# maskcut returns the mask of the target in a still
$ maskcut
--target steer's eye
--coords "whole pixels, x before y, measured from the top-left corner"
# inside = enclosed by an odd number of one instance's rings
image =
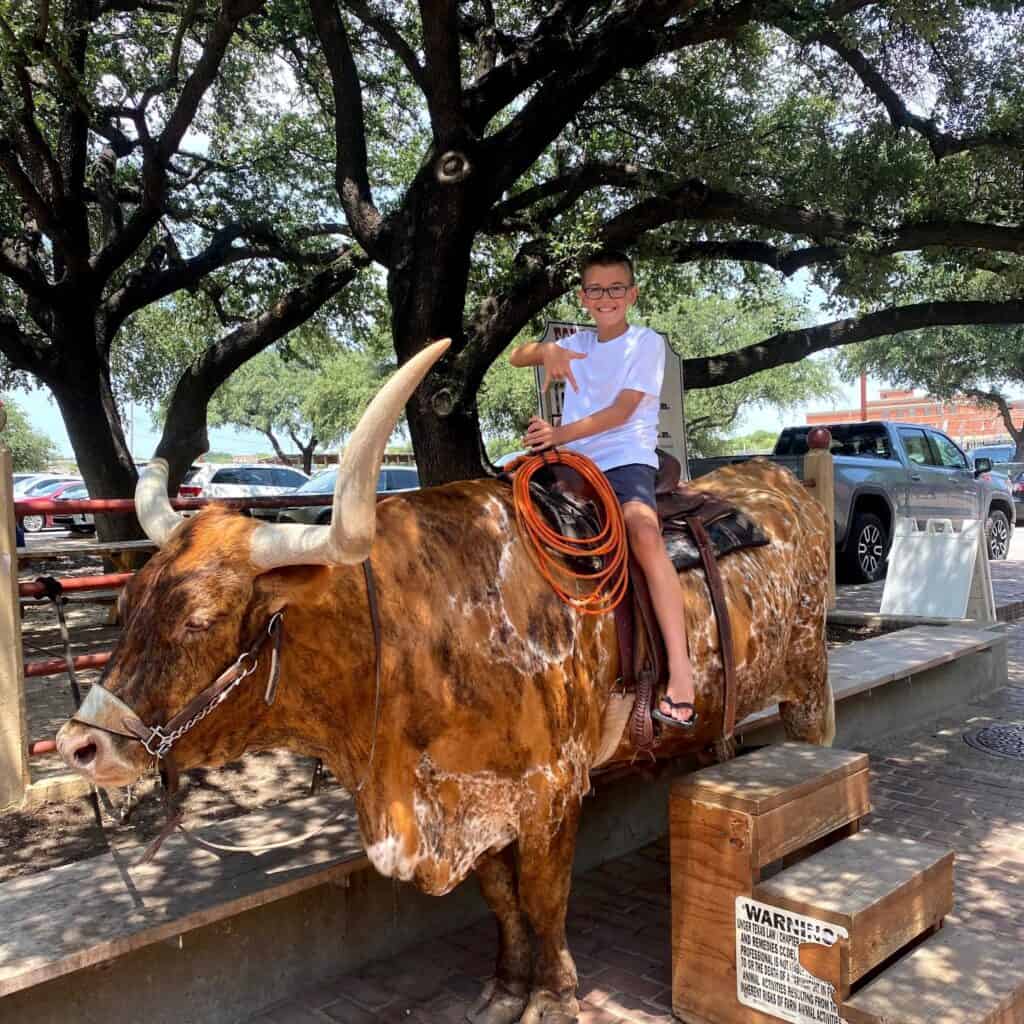
[[[193,631],[202,631],[208,629],[212,623],[212,619],[207,616],[196,614],[191,616],[186,620],[185,625],[186,630]]]

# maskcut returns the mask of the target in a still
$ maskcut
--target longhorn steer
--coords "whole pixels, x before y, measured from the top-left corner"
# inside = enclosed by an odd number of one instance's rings
[[[563,1024],[577,1017],[576,972],[564,935],[577,821],[619,664],[612,616],[580,617],[550,593],[518,537],[508,487],[489,479],[461,482],[375,502],[375,484],[383,448],[407,399],[445,347],[439,342],[405,365],[377,396],[346,449],[339,473],[331,527],[268,525],[214,506],[183,522],[166,498],[166,465],[156,463],[144,472],[137,493],[140,520],[161,548],[125,590],[124,629],[84,723],[73,719],[61,729],[57,744],[67,763],[96,784],[129,784],[150,767],[153,759],[119,722],[132,713],[148,724],[164,724],[198,695],[283,610],[280,687],[273,706],[263,703],[266,665],[176,743],[174,756],[183,768],[226,763],[250,750],[283,747],[321,758],[355,797],[363,840],[376,869],[434,894],[445,894],[474,870],[499,926],[497,967],[469,1020],[487,1023]],[[823,644],[828,551],[824,513],[790,474],[764,461],[702,478],[697,485],[732,500],[760,524],[771,544],[729,556],[722,565],[736,648],[739,717],[777,702],[790,737],[829,744],[835,727]],[[698,748],[710,740],[721,709],[721,664],[703,576],[694,572],[683,576],[691,654],[696,670],[700,730],[672,742]],[[376,580],[382,633],[382,708],[376,730],[373,632],[361,562],[368,557]]]

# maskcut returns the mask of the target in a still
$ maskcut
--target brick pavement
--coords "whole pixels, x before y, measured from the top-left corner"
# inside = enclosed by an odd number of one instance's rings
[[[965,745],[962,731],[998,721],[1024,723],[1024,622],[1009,627],[1010,686],[989,697],[866,749],[872,756],[873,829],[944,843],[957,854],[955,921],[991,934],[996,942],[1024,943],[1024,928],[1017,915],[1024,888],[1024,763],[992,757]],[[664,840],[582,875],[574,884],[569,921],[570,942],[580,974],[581,1024],[671,1024],[668,843]],[[397,1024],[404,1021],[444,1024],[461,1022],[492,966],[495,938],[492,922],[486,921],[300,994],[250,1019],[249,1024]]]

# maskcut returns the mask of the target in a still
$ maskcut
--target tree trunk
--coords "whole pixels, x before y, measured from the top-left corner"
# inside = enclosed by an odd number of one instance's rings
[[[61,379],[51,381],[50,385],[61,411],[78,466],[92,498],[128,498],[133,497],[137,474],[124,434],[120,417],[113,395],[108,371],[97,363],[86,372],[70,372]],[[139,539],[144,537],[135,517],[130,515],[96,514],[97,537],[104,541]]]
[[[279,461],[283,464],[288,465],[288,457],[281,447],[274,433],[270,430],[261,428],[261,432],[270,440],[274,451]]]
[[[312,466],[314,453],[316,448],[319,443],[319,440],[314,434],[307,445],[300,445],[300,450],[302,455],[304,472],[308,475],[312,475]]]
[[[180,378],[168,405],[164,428],[154,456],[167,460],[169,467],[169,492],[175,494],[186,472],[197,457],[209,450],[207,423],[209,395],[206,390],[197,383],[191,369],[187,369]]]
[[[395,349],[402,363],[434,339],[451,337],[452,347],[407,405],[407,416],[421,483],[426,486],[482,476],[485,470],[475,393],[467,393],[466,371],[458,366],[458,356],[465,344],[463,320],[477,207],[483,204],[473,201],[474,165],[471,156],[454,176],[448,160],[442,169],[435,153],[415,182],[393,227],[388,287]]]

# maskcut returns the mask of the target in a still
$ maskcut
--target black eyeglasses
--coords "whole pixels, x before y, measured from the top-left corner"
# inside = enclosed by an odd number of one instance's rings
[[[606,295],[610,298],[616,299],[625,297],[630,287],[622,284],[615,284],[607,287],[595,286],[587,286],[582,288],[583,294],[589,299],[594,300],[599,299]]]

